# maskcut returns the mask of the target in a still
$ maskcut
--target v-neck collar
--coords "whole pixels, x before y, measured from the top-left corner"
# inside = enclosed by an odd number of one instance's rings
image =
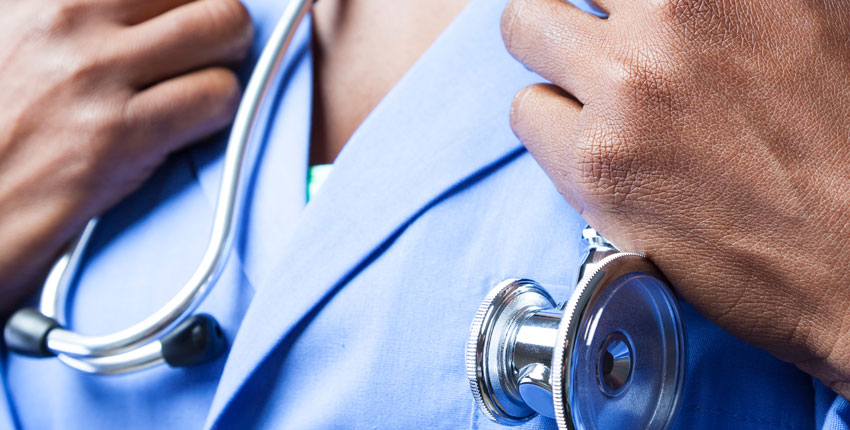
[[[288,241],[279,243],[275,253],[261,257],[274,260],[274,268],[256,279],[257,291],[235,339],[208,417],[207,426],[215,426],[240,390],[271,351],[310,319],[318,309],[363,268],[374,262],[407,226],[431,207],[516,157],[524,150],[511,133],[508,122],[510,102],[520,88],[539,79],[512,59],[503,46],[499,30],[499,20],[505,1],[473,0],[366,119],[341,152],[321,192],[302,210]],[[296,98],[303,101],[303,88],[296,88],[290,81],[283,103]],[[306,153],[306,139],[299,154]],[[302,158],[302,168],[306,170],[306,158]],[[276,121],[287,121],[278,115]]]

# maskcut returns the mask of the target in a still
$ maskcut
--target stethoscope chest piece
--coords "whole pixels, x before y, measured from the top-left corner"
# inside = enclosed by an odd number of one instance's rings
[[[486,297],[474,318],[466,353],[467,370],[473,394],[482,412],[490,419],[508,425],[519,424],[538,414],[555,418],[561,430],[624,429],[666,429],[671,424],[679,405],[684,379],[686,352],[684,326],[677,301],[665,279],[651,262],[641,255],[619,252],[612,248],[592,248],[577,286],[569,300],[559,306],[543,287],[531,280],[509,279],[496,286]]]

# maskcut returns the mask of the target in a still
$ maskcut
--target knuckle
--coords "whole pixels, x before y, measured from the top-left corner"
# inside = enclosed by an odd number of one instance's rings
[[[241,85],[235,73],[228,69],[222,68],[216,68],[208,70],[208,79],[206,90],[201,95],[204,104],[214,107],[213,112],[213,116],[229,119],[235,112],[239,104],[241,92]]]
[[[617,61],[612,65],[615,88],[625,95],[636,95],[651,96],[665,90],[667,77],[660,62],[656,60],[652,60],[646,57],[642,58],[638,55],[629,55],[627,60],[621,61]]]
[[[632,113],[631,118],[622,118],[632,125],[632,121],[642,122],[648,119],[647,112],[659,113],[671,112],[677,104],[677,91],[682,88],[683,79],[687,79],[688,73],[684,65],[668,60],[669,56],[659,49],[655,52],[646,52],[624,56],[626,60],[614,61],[610,65],[608,73],[611,78],[612,84],[613,98],[622,107],[621,111],[627,114]]]
[[[71,60],[67,61],[66,74],[66,83],[78,88],[87,86],[88,83],[99,83],[103,77],[109,74],[111,66],[107,60],[89,52],[80,52]]]
[[[732,43],[743,37],[744,27],[751,27],[754,22],[747,16],[760,14],[753,9],[753,3],[743,2],[731,8],[729,2],[723,1],[701,0],[655,0],[656,14],[664,23],[684,40],[688,41],[692,48],[694,43],[723,46]]]
[[[253,39],[253,27],[250,15],[246,7],[238,0],[216,0],[207,2],[207,16],[212,28],[219,32],[223,32],[225,37],[229,40],[233,41],[236,46],[240,48],[247,48]]]
[[[636,156],[635,151],[621,140],[605,137],[600,131],[594,133],[594,137],[579,150],[579,156],[577,161],[579,178],[582,186],[596,203],[604,205],[608,210],[620,207],[639,195],[639,191],[643,186],[640,171],[639,157]]]
[[[43,32],[49,35],[61,36],[66,34],[71,30],[78,27],[81,21],[87,14],[90,6],[82,1],[76,0],[46,2],[41,11],[38,15],[39,25]]]
[[[655,9],[662,16],[670,19],[674,22],[696,22],[703,21],[710,18],[713,14],[716,7],[708,0],[656,0],[654,3]]]
[[[110,103],[106,103],[91,108],[81,116],[81,125],[88,128],[96,141],[109,142],[117,142],[126,131],[126,127],[123,115],[121,114],[122,110],[116,106]]]
[[[101,172],[116,161],[115,152],[120,150],[120,146],[114,144],[120,142],[126,134],[126,128],[120,108],[108,103],[93,103],[79,108],[75,117],[75,125],[73,129],[77,131],[79,145],[69,158],[78,171],[83,175],[93,173]]]

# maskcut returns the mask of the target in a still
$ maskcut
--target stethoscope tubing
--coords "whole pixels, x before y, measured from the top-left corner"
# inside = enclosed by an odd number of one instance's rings
[[[264,124],[264,109],[288,47],[300,23],[310,10],[313,0],[296,0],[289,3],[258,60],[245,91],[233,124],[225,155],[222,177],[215,209],[211,235],[204,256],[191,277],[173,298],[153,314],[128,328],[106,335],[93,336],[80,334],[62,327],[51,330],[47,337],[47,347],[69,366],[88,373],[116,374],[143,369],[164,362],[158,338],[193,313],[220,277],[232,248],[234,233],[240,221],[246,192],[243,172],[253,171],[259,151],[258,145],[250,145]],[[56,319],[63,327],[66,323],[64,312],[77,267],[97,221],[92,219],[76,242],[56,263],[45,283],[39,309],[44,315]]]

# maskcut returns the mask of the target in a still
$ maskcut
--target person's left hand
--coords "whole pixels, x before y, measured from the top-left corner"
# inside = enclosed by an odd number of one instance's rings
[[[850,397],[850,190],[850,0],[812,1],[605,0],[599,4],[611,14],[606,20],[587,15],[562,0],[512,0],[503,17],[503,36],[513,55],[556,85],[538,85],[522,91],[513,102],[512,127],[572,206],[595,228],[622,248],[646,253],[660,268],[686,300],[725,329],[820,378],[841,395]]]

